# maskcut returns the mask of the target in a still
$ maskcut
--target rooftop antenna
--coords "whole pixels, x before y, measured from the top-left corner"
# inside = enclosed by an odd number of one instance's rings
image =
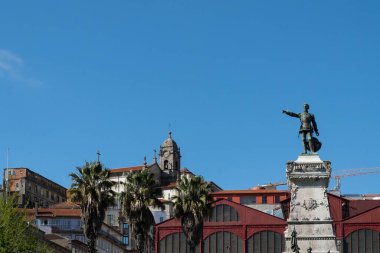
[[[97,154],[97,160],[99,164],[100,162],[100,158],[101,154],[99,150],[98,150],[96,154]]]
[[[9,148],[7,148],[7,159],[6,172],[4,176],[5,178],[5,186],[4,184],[5,192],[5,198],[7,198],[9,191],[9,177],[8,179],[9,175]]]
[[[7,148],[7,166],[6,167],[8,171],[9,168],[9,148]]]

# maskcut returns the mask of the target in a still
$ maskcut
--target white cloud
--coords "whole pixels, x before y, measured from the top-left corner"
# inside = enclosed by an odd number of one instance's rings
[[[0,50],[0,79],[8,79],[14,82],[21,83],[25,84],[29,86],[38,86],[42,85],[42,81],[26,76],[23,72],[24,62],[20,57],[13,53],[7,50],[1,49]]]

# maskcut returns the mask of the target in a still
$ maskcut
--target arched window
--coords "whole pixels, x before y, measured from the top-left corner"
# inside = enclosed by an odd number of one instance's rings
[[[283,236],[279,233],[278,233],[271,231],[263,231],[256,233],[250,237],[247,241],[247,253],[280,253],[284,251],[284,240]]]
[[[362,230],[357,230],[345,237],[344,242],[344,252],[347,253],[379,253],[379,234],[377,231],[366,229],[360,229]]]
[[[165,160],[164,163],[164,169],[168,169],[168,160]]]
[[[190,253],[190,250],[188,246],[187,247],[186,238],[183,232],[179,233],[174,233],[167,236],[160,240],[159,245],[159,253]],[[195,252],[198,253],[200,252],[199,248],[199,244]]]
[[[239,214],[238,213],[235,208],[232,207],[228,205],[223,204],[215,206],[212,210],[212,214],[210,218],[209,219],[210,222],[235,222],[240,220]]]
[[[243,253],[244,250],[243,241],[240,237],[232,233],[228,232],[219,232],[212,234],[205,239],[203,245],[203,252],[206,253]]]

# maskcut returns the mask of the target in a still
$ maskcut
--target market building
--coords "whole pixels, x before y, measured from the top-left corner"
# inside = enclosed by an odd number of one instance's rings
[[[270,253],[282,253],[285,249],[285,242],[284,233],[286,229],[290,205],[290,197],[280,202],[283,208],[284,218],[279,218],[261,211],[224,199],[217,200],[213,205],[213,209],[211,218],[205,220],[202,240],[197,249],[197,253],[261,253],[265,252]],[[331,214],[333,221],[333,226],[337,239],[337,247],[339,252],[350,253],[367,253],[380,252],[380,200],[358,200],[341,197],[332,194],[328,194],[328,199],[330,206]],[[179,220],[174,218],[161,223],[156,226],[156,253],[170,252],[185,253],[189,252]]]

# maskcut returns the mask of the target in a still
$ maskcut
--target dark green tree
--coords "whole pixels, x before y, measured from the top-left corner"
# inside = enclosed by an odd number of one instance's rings
[[[115,204],[115,192],[111,189],[116,183],[110,180],[110,171],[104,168],[102,164],[98,162],[88,162],[82,167],[77,167],[77,173],[70,174],[72,180],[72,184],[69,190],[71,196],[71,200],[80,204],[81,208],[81,218],[84,228],[84,232],[89,242],[87,243],[90,253],[96,252],[96,240],[105,217],[105,212],[108,207]]]
[[[120,198],[122,207],[121,211],[123,216],[129,221],[132,229],[132,235],[136,243],[137,250],[139,253],[146,252],[153,252],[154,244],[154,227],[155,223],[153,215],[149,207],[154,207],[163,208],[163,205],[158,198],[162,196],[162,192],[154,178],[153,174],[149,172],[146,168],[141,171],[126,173],[126,182],[124,185],[124,191],[121,193]]]
[[[42,239],[42,234],[38,235],[38,230],[32,223],[27,220],[25,210],[15,208],[15,202],[13,197],[8,197],[7,199],[3,198],[0,198],[0,253],[16,252],[35,253],[44,253],[48,252],[46,245],[39,241],[39,235]]]
[[[177,183],[176,189],[177,191],[177,195],[172,197],[174,204],[174,216],[181,219],[182,229],[186,237],[187,244],[189,247],[191,253],[195,252],[196,247],[199,243],[203,234],[203,226],[205,218],[209,217],[211,210],[211,195],[210,197],[211,188],[210,184],[204,181],[202,177],[198,176],[192,176],[188,177],[184,176]]]

